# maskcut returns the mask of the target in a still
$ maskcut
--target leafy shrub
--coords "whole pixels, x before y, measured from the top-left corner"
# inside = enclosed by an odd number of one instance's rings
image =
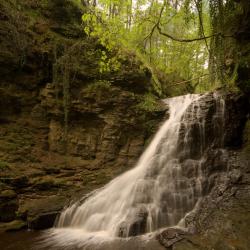
[[[91,92],[95,92],[99,90],[103,90],[107,89],[106,90],[110,88],[111,84],[109,81],[101,80],[99,81],[98,81],[94,83],[90,84],[86,87],[85,91],[91,93]]]
[[[158,109],[158,104],[155,96],[149,93],[150,94],[145,94],[142,98],[139,104],[137,104],[136,108],[140,110],[147,111],[149,112],[154,111]]]

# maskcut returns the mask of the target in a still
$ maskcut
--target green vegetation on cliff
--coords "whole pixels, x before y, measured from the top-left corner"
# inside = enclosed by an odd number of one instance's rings
[[[249,24],[245,20],[250,12],[246,1],[222,0],[208,0],[156,1],[147,0],[143,1],[107,1],[84,1],[88,7],[82,18],[84,25],[84,31],[88,36],[96,37],[103,46],[105,51],[101,60],[102,71],[119,69],[120,65],[116,56],[108,57],[110,52],[124,47],[136,54],[150,70],[153,76],[154,87],[157,95],[173,95],[188,92],[201,92],[223,86],[232,89],[238,85],[242,88],[248,89],[248,81],[240,79],[245,77],[243,72],[249,71],[249,46],[242,51],[242,46],[238,47],[244,42],[244,30],[248,30]]]
[[[164,115],[166,108],[160,104],[153,86],[151,72],[137,56],[128,49],[113,49],[109,51],[94,37],[88,37],[84,32],[84,25],[81,19],[87,8],[78,2],[66,0],[54,1],[44,1],[26,0],[22,1],[9,0],[0,2],[0,32],[1,36],[0,57],[0,126],[0,184],[1,202],[0,209],[1,215],[0,221],[6,223],[16,220],[28,221],[29,227],[39,228],[39,218],[47,215],[45,227],[52,226],[55,216],[74,193],[84,194],[106,183],[118,174],[133,166]],[[103,62],[112,61],[115,56],[121,66],[104,70]],[[154,101],[145,103],[146,96],[151,96]],[[14,191],[15,198],[4,195]],[[6,226],[15,228],[15,223]]]

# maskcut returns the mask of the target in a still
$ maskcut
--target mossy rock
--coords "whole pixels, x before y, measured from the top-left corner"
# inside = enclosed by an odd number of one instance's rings
[[[16,198],[17,194],[12,190],[5,190],[0,193],[0,221],[7,222],[11,221],[11,220],[15,219],[16,215],[16,212],[18,208],[18,202]]]
[[[4,197],[6,198],[0,198],[0,221],[4,222],[8,222],[14,220],[16,217],[16,212],[18,209],[18,203],[16,199],[11,199],[10,201],[8,196],[8,198]]]
[[[55,196],[51,196],[45,197],[38,199],[25,200],[25,202],[20,205],[18,212],[20,218],[22,218],[26,219],[28,223],[28,227],[32,229],[45,229],[53,226],[55,220],[57,216],[63,208],[69,202],[66,197],[57,195]]]
[[[10,190],[5,190],[1,192],[0,195],[0,199],[11,199],[16,197],[18,195],[14,192],[16,191]]]
[[[38,189],[39,190],[50,190],[52,188],[58,187],[58,185],[56,183],[54,178],[49,176],[45,176],[43,177],[39,177],[33,180],[33,184],[34,188]]]
[[[172,247],[172,250],[201,250],[204,248],[201,248],[198,246],[194,244],[191,243],[193,242],[188,242],[185,240],[182,241],[177,243]]]
[[[59,167],[55,166],[46,166],[42,169],[47,173],[45,174],[58,174],[62,171],[61,170]]]
[[[53,227],[55,221],[59,213],[60,212],[49,212],[51,213],[40,214],[39,216],[31,218],[28,219],[28,228],[31,229],[40,230],[49,228]]]
[[[0,178],[0,182],[1,182],[13,187],[14,189],[23,188],[27,186],[28,186],[28,177],[26,176],[19,176],[15,177],[6,177]]]
[[[80,5],[76,2],[78,1],[68,0],[54,0],[52,1],[43,1],[43,13],[48,17],[61,24],[76,24],[81,22],[81,16],[83,12],[83,10]]]
[[[17,231],[23,229],[27,227],[27,223],[25,221],[19,220],[15,220],[7,223],[0,223],[0,232],[4,232]]]

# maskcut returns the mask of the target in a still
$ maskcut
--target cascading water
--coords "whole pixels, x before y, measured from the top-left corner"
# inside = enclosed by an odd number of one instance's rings
[[[123,174],[112,181],[103,188],[93,193],[81,204],[79,202],[74,204],[62,212],[56,226],[58,228],[67,228],[78,229],[85,234],[94,236],[99,235],[106,237],[128,237],[155,231],[160,228],[177,225],[186,214],[192,210],[197,202],[202,196],[202,184],[204,180],[202,173],[202,165],[204,157],[204,153],[208,144],[214,143],[221,144],[221,142],[208,141],[207,136],[209,126],[213,128],[215,134],[222,132],[223,124],[224,102],[222,97],[215,95],[211,96],[214,104],[213,121],[214,125],[206,124],[206,117],[204,109],[208,104],[200,102],[202,95],[186,95],[165,100],[169,107],[170,113],[170,117],[161,127],[148,147],[140,158],[135,168]]]

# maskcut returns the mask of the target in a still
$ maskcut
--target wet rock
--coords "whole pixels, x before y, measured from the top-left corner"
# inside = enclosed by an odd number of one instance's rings
[[[5,190],[1,192],[0,195],[0,199],[11,199],[16,197],[17,195],[15,191],[11,190]]]
[[[189,234],[187,232],[182,230],[183,229],[173,228],[168,228],[163,231],[156,236],[157,240],[161,243],[160,244],[167,248],[171,247],[172,246],[176,243],[186,238],[184,237]]]
[[[0,223],[0,232],[4,232],[17,231],[23,229],[27,227],[27,223],[25,221],[19,220],[15,220],[7,223]]]
[[[49,196],[47,197],[43,197],[35,199],[26,199],[21,201],[18,213],[21,218],[25,218],[28,224],[28,227],[32,229],[43,229],[47,228],[52,227],[54,223],[57,216],[63,208],[67,203],[68,201],[66,197],[62,196]]]
[[[12,186],[12,187],[17,189],[19,188],[23,188],[27,186],[28,184],[28,177],[26,176],[20,176],[16,177],[4,177],[0,178],[0,181],[7,184]]]
[[[47,213],[43,213],[38,215],[34,217],[28,218],[28,228],[31,229],[38,230],[47,229],[53,227],[54,223],[56,219],[59,214],[59,212],[51,212]]]
[[[42,169],[44,170],[46,174],[57,174],[61,173],[61,169],[60,171],[59,167],[53,166],[46,166]]]
[[[202,250],[204,249],[202,245],[197,244],[196,241],[194,244],[192,241],[188,240],[189,241],[184,240],[182,241],[180,241],[173,245],[173,246],[172,250]],[[202,241],[201,238],[200,241]],[[220,249],[223,250],[225,249]]]
[[[126,222],[122,222],[120,225],[117,233],[118,237],[125,237],[123,238],[127,237],[128,233],[127,224]]]
[[[18,209],[18,201],[16,197],[17,196],[15,192],[12,190],[5,190],[0,193],[0,221],[3,222],[8,222],[14,220],[16,217],[16,213]]]
[[[134,236],[144,234],[146,231],[147,221],[148,213],[145,208],[141,208],[137,213],[136,218],[135,216],[134,222],[130,223],[129,227],[128,236]]]
[[[225,133],[225,142],[224,142],[226,147],[235,148],[233,149],[238,148],[242,145],[243,141],[243,133],[244,129],[247,119],[247,115],[249,112],[249,103],[246,95],[241,94],[228,94],[226,97],[225,104],[227,108],[226,107],[225,120],[225,124],[231,124],[231,126],[226,126]]]
[[[206,148],[227,147],[235,148],[240,146],[242,143],[242,139],[243,129],[247,120],[248,106],[248,102],[247,97],[241,94],[234,94],[229,92],[220,91],[212,92],[202,96],[197,104],[191,105],[185,116],[185,122],[192,126],[187,137],[184,141],[185,129],[185,124],[183,123],[180,130],[179,148],[187,147],[187,149],[184,153],[183,158],[189,155],[194,159],[199,159]],[[193,117],[193,109],[199,109],[199,112],[205,120],[204,124],[201,123],[200,117]],[[216,96],[221,96],[222,99],[213,97]]]
[[[51,188],[55,188],[59,186],[59,183],[55,180],[56,179],[50,176],[42,176],[44,177],[39,177],[34,179],[33,181],[32,179],[33,185],[33,186],[35,189],[42,190],[50,190]]]
[[[211,176],[216,174],[217,173],[222,172],[227,170],[228,164],[228,152],[225,150],[220,148],[218,149],[209,148],[207,152],[206,153],[206,161],[202,164],[202,168],[203,172],[206,176]]]
[[[228,175],[231,183],[234,184],[239,183],[241,180],[243,176],[242,175],[241,171],[238,169],[232,169],[234,170],[230,171]]]

